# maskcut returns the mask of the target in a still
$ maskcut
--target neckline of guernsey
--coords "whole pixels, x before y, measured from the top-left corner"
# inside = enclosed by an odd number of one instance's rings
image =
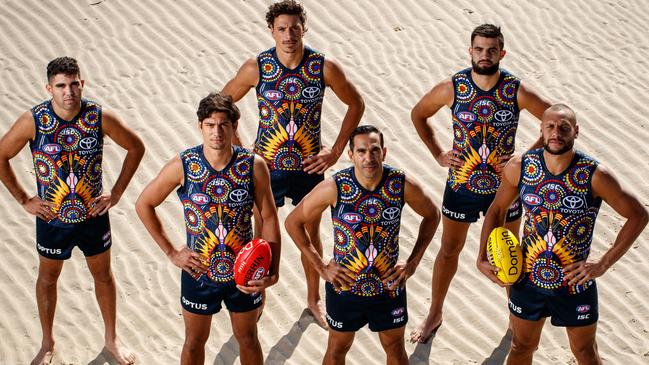
[[[542,165],[546,173],[552,176],[553,177],[559,177],[564,175],[576,164],[580,157],[578,151],[574,150],[574,155],[571,161],[565,169],[563,170],[558,174],[553,174],[548,168],[545,159],[544,154],[545,150],[541,149],[540,157],[541,159]]]
[[[364,187],[357,178],[355,174],[355,170],[353,166],[351,169],[351,174],[353,181],[357,184],[359,188],[369,193],[378,193],[384,184],[387,178],[387,172],[388,172],[385,164],[383,164],[383,168],[381,180],[380,181],[374,190],[370,190]]]
[[[277,56],[276,47],[273,47],[271,53],[273,57],[276,61],[279,66],[286,70],[290,72],[294,72],[300,69],[304,64],[310,51],[308,47],[304,46],[304,51],[303,56],[299,63],[296,67],[292,69],[285,66]]]
[[[86,107],[87,103],[85,99],[81,99],[81,106],[79,111],[74,117],[69,120],[66,120],[58,115],[55,111],[52,104],[52,100],[51,99],[47,101],[48,103],[48,108],[51,112],[54,117],[59,121],[65,123],[71,123],[76,121],[81,115],[84,111]]]
[[[201,144],[198,152],[201,159],[207,167],[215,173],[222,173],[228,169],[230,168],[233,163],[239,152],[237,148],[234,147],[236,146],[231,146],[232,150],[232,155],[229,161],[228,162],[222,169],[218,170],[212,166],[205,156],[203,150],[205,145]]]
[[[499,68],[498,71],[500,73],[497,81],[489,90],[485,90],[481,88],[477,85],[473,79],[472,74],[472,69],[469,69],[468,76],[470,81],[476,89],[483,93],[490,93],[497,89],[498,87],[501,83],[504,78],[505,73],[504,70],[503,70]]]

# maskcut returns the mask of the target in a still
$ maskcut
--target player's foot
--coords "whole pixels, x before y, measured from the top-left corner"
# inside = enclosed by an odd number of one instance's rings
[[[435,335],[442,324],[442,319],[440,315],[438,318],[433,318],[429,317],[412,331],[410,335],[410,343],[420,343],[425,344]]]
[[[30,365],[47,365],[51,364],[54,356],[54,350],[53,346],[42,346],[41,348],[35,357],[31,362]]]
[[[108,351],[113,355],[120,365],[130,365],[135,364],[136,357],[134,353],[130,350],[121,344],[121,342],[117,339],[113,342],[106,342],[105,346]]]
[[[308,310],[315,320],[318,325],[325,329],[328,329],[328,325],[326,319],[326,309],[323,302],[320,299],[316,302],[308,304]]]

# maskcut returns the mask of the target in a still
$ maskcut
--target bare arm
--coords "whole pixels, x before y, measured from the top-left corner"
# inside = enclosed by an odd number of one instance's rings
[[[110,194],[105,193],[97,197],[93,200],[94,206],[89,213],[93,216],[101,215],[117,204],[134,174],[144,154],[145,148],[142,140],[113,113],[104,109],[102,112],[102,132],[127,151],[117,180],[111,190]]]
[[[542,120],[542,115],[547,108],[551,106],[549,101],[541,96],[523,82],[521,82],[517,96],[518,102],[518,106],[520,110],[526,109],[527,110],[540,121]],[[542,147],[542,137],[541,136],[530,148],[530,150]]]
[[[387,272],[384,282],[391,289],[402,286],[409,277],[413,275],[433,237],[440,220],[440,213],[438,208],[429,196],[416,181],[406,176],[404,195],[406,203],[418,214],[423,218],[420,223],[418,235],[411,253],[404,264],[397,264]]]
[[[279,274],[281,251],[281,236],[277,211],[270,184],[270,174],[267,165],[261,157],[256,155],[254,165],[255,204],[258,208],[262,219],[261,237],[270,243],[272,254],[272,260],[269,275],[259,280],[252,280],[247,283],[248,286],[238,286],[240,290],[249,294],[260,291],[276,283],[279,278]]]
[[[341,124],[341,128],[335,141],[331,149],[323,147],[318,155],[305,159],[303,164],[305,172],[322,174],[339,159],[345,148],[351,134],[358,125],[363,114],[365,108],[363,99],[355,87],[346,77],[341,67],[336,62],[326,58],[324,66],[325,83],[333,90],[336,95],[348,108]]]
[[[53,219],[56,215],[54,211],[51,203],[41,200],[37,195],[30,197],[18,181],[14,171],[11,166],[10,160],[15,157],[30,140],[34,140],[35,136],[35,123],[31,112],[27,111],[18,118],[7,133],[0,140],[0,179],[15,199],[28,213],[36,216],[46,221]]]
[[[249,90],[257,85],[259,78],[259,72],[256,58],[251,58],[244,62],[233,79],[226,83],[221,92],[223,94],[232,96],[234,102],[236,102],[240,100],[247,94]],[[238,145],[242,145],[239,135],[236,129],[233,136],[233,144]]]
[[[454,97],[453,83],[449,78],[434,86],[428,93],[424,95],[418,103],[413,108],[411,112],[411,120],[420,138],[428,148],[432,155],[439,164],[444,167],[460,167],[462,162],[458,157],[459,151],[444,151],[437,140],[434,133],[433,127],[428,123],[428,119],[438,112],[442,107],[446,106],[450,107],[453,103]]]
[[[285,222],[285,228],[292,239],[323,279],[331,283],[337,288],[345,287],[353,284],[353,274],[345,268],[339,265],[332,259],[328,263],[324,262],[322,257],[315,248],[306,231],[306,224],[314,221],[321,216],[326,208],[335,204],[337,199],[337,188],[333,179],[329,178],[317,185],[298,205],[288,216]]]
[[[518,156],[511,159],[505,166],[503,170],[502,181],[494,199],[485,216],[481,232],[480,242],[480,246],[477,259],[477,267],[482,273],[495,283],[501,286],[508,286],[498,279],[495,274],[499,269],[488,262],[486,251],[486,245],[488,237],[493,229],[504,225],[507,211],[519,194],[518,190],[521,168],[521,157]]]
[[[593,194],[600,197],[619,214],[626,219],[613,244],[597,262],[593,263],[582,261],[569,265],[564,268],[565,277],[570,285],[583,284],[589,280],[601,276],[616,262],[624,255],[646,226],[649,219],[649,214],[636,197],[623,188],[612,173],[600,165],[595,171],[592,180]]]
[[[155,179],[143,190],[136,202],[135,206],[137,214],[149,233],[168,258],[176,265],[192,275],[197,271],[206,272],[208,267],[201,262],[199,254],[192,252],[184,245],[180,248],[176,248],[169,239],[155,210],[173,190],[181,184],[183,180],[183,167],[179,156],[176,156],[166,164]]]

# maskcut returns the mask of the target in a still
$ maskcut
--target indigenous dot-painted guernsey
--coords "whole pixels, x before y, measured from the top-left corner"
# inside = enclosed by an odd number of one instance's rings
[[[583,285],[568,285],[563,273],[563,268],[574,262],[585,260],[589,256],[595,222],[601,203],[601,198],[593,196],[591,182],[598,163],[578,150],[569,167],[562,173],[554,175],[547,170],[542,148],[525,153],[522,158],[521,175],[518,187],[525,211],[522,243],[524,256],[524,270],[527,282],[540,292],[551,294],[575,294],[583,291],[594,282],[590,281]]]
[[[390,291],[382,281],[387,271],[397,263],[399,252],[399,237],[401,214],[404,203],[405,174],[401,171],[385,165],[381,182],[374,191],[369,191],[361,186],[355,176],[352,166],[333,175],[338,191],[338,198],[335,206],[331,208],[334,242],[333,258],[337,263],[353,272],[355,276],[355,283],[349,288],[345,288],[342,293],[363,297],[394,296],[398,295],[398,290]]]
[[[254,150],[271,164],[271,170],[290,171],[302,171],[302,161],[308,156],[317,154],[321,148],[321,110],[325,89],[323,72],[324,64],[324,55],[305,46],[303,59],[295,69],[288,69],[278,60],[275,47],[263,52],[257,57],[259,72],[259,81],[256,88],[259,113],[259,125]]]
[[[195,279],[217,285],[234,284],[233,268],[236,256],[242,246],[252,239],[252,226],[251,221],[254,198],[254,180],[253,176],[254,154],[248,150],[235,146],[231,160],[222,170],[216,171],[205,158],[202,144],[184,151],[180,155],[184,171],[184,184],[176,191],[183,205],[188,249],[200,254],[202,262],[210,267],[206,274],[194,274]]]
[[[500,184],[501,177],[496,168],[499,156],[513,154],[515,146],[515,138],[519,117],[517,94],[520,84],[520,80],[507,71],[500,68],[500,76],[498,81],[492,89],[485,91],[480,89],[474,82],[471,75],[471,67],[453,75],[452,79],[454,90],[454,101],[451,107],[454,133],[453,148],[460,152],[460,158],[463,162],[462,167],[455,169],[449,169],[447,185],[457,193],[473,196],[487,196],[495,194]]]
[[[102,157],[103,151],[102,112],[101,105],[82,98],[80,112],[68,122],[55,115],[50,99],[30,109],[35,122],[35,138],[30,144],[35,172],[39,198],[53,204],[57,216],[47,223],[57,226],[66,226],[83,222],[89,218],[91,200],[102,193]]]

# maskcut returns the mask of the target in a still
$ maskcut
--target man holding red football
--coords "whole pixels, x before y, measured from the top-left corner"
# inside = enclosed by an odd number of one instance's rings
[[[234,335],[239,344],[241,364],[262,364],[263,358],[257,334],[258,309],[262,303],[262,290],[277,282],[280,256],[280,230],[269,179],[269,171],[263,159],[250,151],[232,144],[232,138],[241,113],[230,97],[213,92],[201,101],[197,112],[199,128],[203,138],[203,144],[186,150],[173,158],[163,167],[159,174],[144,190],[136,203],[136,211],[151,235],[173,264],[181,268],[181,298],[186,335],[181,357],[181,364],[203,364],[205,355],[204,347],[209,335],[212,315],[220,310],[222,301],[229,311]],[[259,208],[263,221],[261,236],[271,244],[272,260],[269,274],[261,279],[249,281],[247,287],[235,285],[233,271],[236,255],[246,243],[252,239],[252,215],[253,203]],[[183,206],[187,236],[187,246],[175,247],[169,239],[155,210],[175,188]]]
[[[304,198],[287,218],[285,224],[287,231],[312,266],[326,282],[326,316],[329,328],[329,340],[323,364],[343,364],[347,353],[353,342],[356,331],[368,324],[371,331],[378,332],[381,343],[386,353],[388,364],[408,364],[405,349],[404,331],[408,318],[405,282],[413,274],[434,234],[440,219],[439,210],[420,185],[402,171],[383,164],[386,151],[382,134],[375,126],[359,126],[353,131],[349,140],[349,156],[354,166],[343,170],[320,183]],[[325,261],[307,232],[307,227],[311,222],[319,221],[323,212],[327,207],[331,208],[334,237],[333,260]],[[406,203],[423,218],[411,254],[405,262],[399,262],[399,235],[402,211]]]
[[[573,148],[579,129],[574,111],[566,105],[558,104],[550,107],[543,113],[541,128],[543,148],[529,151],[521,157],[512,158],[504,168],[502,182],[488,211],[482,228],[481,243],[477,265],[482,273],[497,284],[505,286],[496,276],[497,268],[488,263],[485,250],[487,238],[493,229],[504,224],[506,212],[511,203],[520,196],[525,210],[522,243],[524,268],[522,278],[511,287],[509,294],[510,324],[513,336],[507,364],[530,364],[539,342],[546,317],[551,317],[552,325],[566,327],[571,349],[579,364],[601,364],[596,342],[596,329],[598,317],[598,298],[595,278],[602,276],[629,248],[647,224],[649,215],[636,197],[622,187],[612,173],[592,158]],[[602,200],[607,203],[626,220],[612,246],[597,260],[588,260],[597,216]]]

